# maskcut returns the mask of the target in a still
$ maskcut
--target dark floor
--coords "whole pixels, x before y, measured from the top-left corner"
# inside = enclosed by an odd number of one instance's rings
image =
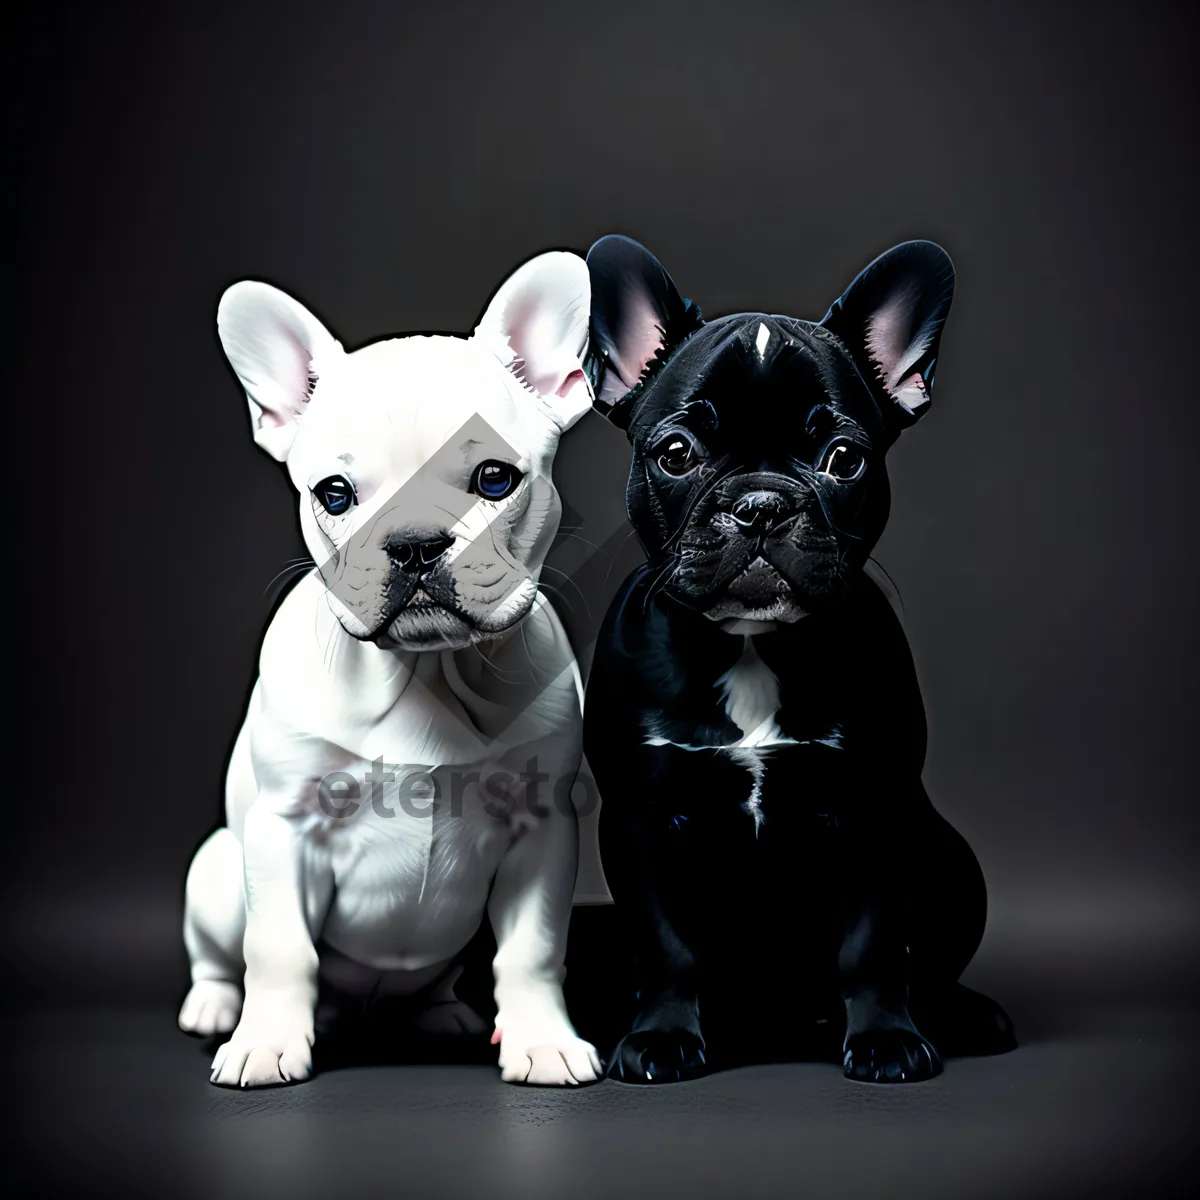
[[[1026,945],[1022,956],[992,937],[965,980],[1004,1001],[1024,1043],[1011,1055],[950,1061],[943,1076],[927,1084],[893,1087],[850,1085],[833,1064],[799,1063],[742,1068],[689,1084],[649,1089],[606,1083],[571,1092],[503,1086],[494,1067],[465,1065],[354,1066],[328,1070],[301,1087],[249,1092],[220,1090],[207,1083],[208,1050],[175,1031],[170,1003],[146,1007],[103,987],[84,1004],[27,989],[21,1009],[7,1013],[7,1064],[21,1096],[10,1109],[10,1171],[20,1191],[56,1194],[486,1197],[735,1196],[1093,1197],[1187,1195],[1197,1157],[1194,1070],[1200,1061],[1191,947],[1074,944],[1069,953]]]

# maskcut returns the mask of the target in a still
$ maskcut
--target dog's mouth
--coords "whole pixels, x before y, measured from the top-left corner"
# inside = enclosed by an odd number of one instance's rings
[[[358,640],[371,643],[386,649],[406,648],[417,649],[445,648],[450,645],[465,645],[474,640],[474,624],[453,598],[453,585],[444,580],[428,577],[410,582],[394,576],[379,598],[376,620],[357,627],[343,623],[349,633]]]
[[[431,610],[440,610],[445,611],[445,606],[435,599],[427,592],[422,587],[418,586],[409,599],[394,616],[392,620],[404,613],[413,613]]]
[[[747,567],[731,580],[726,589],[726,595],[752,603],[775,600],[792,594],[791,587],[777,569],[759,554]]]
[[[466,615],[444,597],[436,594],[440,591],[432,581],[422,580],[415,587],[409,596],[394,609],[370,640],[383,648],[398,647],[413,649],[465,644],[474,640],[474,630]]]
[[[431,601],[411,604],[402,609],[391,621],[383,632],[372,639],[381,648],[400,648],[418,650],[462,647],[478,640],[477,630],[461,615]]]
[[[519,584],[513,585],[506,579],[495,581],[500,587],[486,586],[477,594],[470,585],[442,580],[421,581],[406,600],[370,639],[382,648],[399,648],[413,650],[456,649],[488,640],[505,632],[526,614],[537,594],[536,583],[523,576]],[[465,589],[465,595],[458,594],[460,588]]]
[[[481,568],[469,563],[455,571],[433,570],[415,577],[392,566],[380,582],[378,568],[364,568],[351,577],[353,584],[327,580],[327,591],[336,602],[335,611],[345,631],[357,640],[386,649],[430,650],[459,649],[496,637],[525,616],[537,596],[537,584],[528,572],[494,569],[490,560]]]
[[[723,593],[704,613],[709,619],[719,622],[730,620],[764,621],[790,623],[798,620],[806,614],[797,602],[794,591],[783,575],[760,554],[729,582]]]

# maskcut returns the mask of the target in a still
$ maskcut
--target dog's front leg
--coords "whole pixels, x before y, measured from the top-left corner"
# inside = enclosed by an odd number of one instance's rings
[[[754,877],[755,819],[744,807],[755,778],[738,762],[715,751],[692,751],[671,746],[641,747],[607,759],[597,755],[596,775],[605,801],[600,816],[600,843],[606,878],[626,932],[637,972],[638,1010],[631,1029],[612,1051],[608,1076],[630,1084],[660,1084],[697,1078],[711,1070],[700,1014],[700,993],[712,945],[727,920],[729,902],[722,880]]]
[[[904,877],[904,865],[919,858],[905,852],[914,839],[902,822],[880,818],[869,822],[850,817],[839,831],[845,863],[843,870],[844,934],[838,962],[847,1017],[847,1029],[844,1047],[844,1070],[847,1078],[875,1083],[910,1082],[928,1079],[942,1072],[942,1065],[935,1047],[918,1031],[908,1011],[910,941],[909,883]]]
[[[314,937],[324,920],[332,894],[332,869],[327,855],[303,835],[301,817],[292,813],[290,805],[273,803],[271,796],[261,795],[246,814],[243,836],[247,917],[244,941],[245,997],[241,1018],[229,1041],[219,1048],[212,1066],[211,1082],[226,1086],[269,1086],[302,1081],[310,1076],[318,968]]]
[[[589,1082],[600,1077],[601,1063],[594,1047],[577,1036],[567,1014],[562,991],[566,945],[578,859],[577,819],[573,811],[565,814],[553,807],[519,835],[500,863],[487,908],[498,945],[494,965],[497,1012],[494,1040],[500,1040],[499,1063],[504,1081],[555,1086]]]

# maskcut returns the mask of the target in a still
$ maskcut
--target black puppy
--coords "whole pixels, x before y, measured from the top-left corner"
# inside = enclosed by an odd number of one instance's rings
[[[636,962],[639,1014],[610,1061],[609,1074],[630,1083],[692,1078],[710,1069],[709,1047],[784,1050],[798,1031],[846,1014],[841,1052],[847,1077],[880,1082],[924,1080],[941,1072],[941,1052],[996,1052],[1016,1045],[1008,1019],[993,1002],[955,984],[981,940],[987,907],[983,877],[968,845],[934,810],[921,783],[927,729],[911,655],[894,610],[863,569],[889,514],[885,451],[928,408],[940,335],[953,293],[953,267],[943,249],[926,241],[900,245],[863,270],[819,324],[754,312],[704,322],[649,251],[629,239],[611,235],[589,251],[597,405],[628,432],[633,450],[626,508],[649,560],[624,583],[608,612],[592,668],[585,705],[585,747],[603,798],[600,832],[604,868]]]

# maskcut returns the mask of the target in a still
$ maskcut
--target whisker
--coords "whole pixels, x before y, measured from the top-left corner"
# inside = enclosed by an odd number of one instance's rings
[[[315,562],[311,558],[303,560],[299,560],[285,566],[270,581],[263,590],[264,596],[271,592],[275,585],[286,576],[304,573],[316,566]]]
[[[526,625],[523,621],[519,627],[526,660],[530,668],[530,681],[536,685],[541,682],[537,677],[532,655],[529,649],[527,635]]]
[[[476,653],[492,673],[506,683],[519,678],[521,673],[506,671],[501,668],[485,655],[476,642],[471,642],[470,646]]]
[[[566,573],[558,569],[547,564],[543,564],[542,571],[550,571],[561,576],[565,580],[574,588],[583,603],[586,612],[589,618],[591,617],[591,612],[586,596],[576,582]],[[546,584],[547,588],[553,585]]]
[[[670,572],[671,578],[679,564],[677,556],[672,555],[659,567],[647,590],[647,594],[644,599],[642,612],[645,613],[650,602],[656,593],[656,588],[661,591],[670,580],[667,573]]]
[[[575,540],[580,542],[598,551],[602,548],[595,543],[585,538],[570,530],[565,531],[560,528],[556,541],[560,539],[564,541]]]
[[[738,473],[738,467],[731,467],[724,474],[720,475],[703,488],[699,494],[692,500],[675,531],[666,540],[664,547],[668,547],[681,536],[695,511],[712,493],[725,480]]]
[[[615,550],[610,561],[604,577],[603,584],[607,584],[613,567],[623,551],[625,546],[630,538],[636,535],[636,530],[631,528]]]

